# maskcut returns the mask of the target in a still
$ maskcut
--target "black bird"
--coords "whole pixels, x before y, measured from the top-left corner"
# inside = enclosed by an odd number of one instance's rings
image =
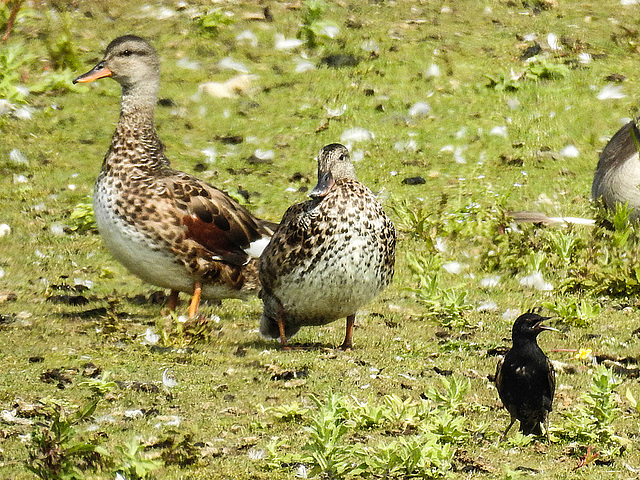
[[[555,373],[552,364],[538,345],[536,339],[539,333],[544,330],[557,330],[542,323],[551,317],[543,317],[535,313],[527,312],[516,319],[512,329],[512,347],[498,364],[495,379],[496,386],[501,400],[511,416],[511,420],[501,439],[503,440],[516,420],[520,420],[520,431],[525,435],[531,434],[542,435],[541,423],[544,423],[547,439],[550,441],[547,415],[552,409],[552,405],[555,389]]]

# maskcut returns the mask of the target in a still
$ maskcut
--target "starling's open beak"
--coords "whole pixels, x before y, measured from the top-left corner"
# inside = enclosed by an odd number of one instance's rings
[[[330,172],[326,172],[320,176],[319,176],[317,185],[313,189],[308,195],[313,198],[318,198],[326,196],[329,192],[335,183],[335,182]]]
[[[87,83],[102,78],[112,76],[112,71],[106,67],[105,61],[100,61],[93,69],[86,73],[77,77],[73,81],[74,84],[79,83]]]
[[[552,317],[544,317],[534,326],[534,330],[539,331],[545,330],[558,332],[559,330],[555,328],[545,325],[542,322],[551,318]]]

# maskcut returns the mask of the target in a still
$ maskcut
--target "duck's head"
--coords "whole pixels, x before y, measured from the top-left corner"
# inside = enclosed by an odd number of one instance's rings
[[[326,196],[337,180],[347,178],[356,180],[356,176],[354,167],[351,161],[348,149],[344,146],[338,143],[335,143],[324,146],[320,151],[318,157],[318,182],[309,195],[315,198]]]
[[[134,35],[124,35],[113,40],[106,49],[104,57],[92,70],[74,79],[72,83],[87,83],[105,77],[111,77],[120,83],[124,89],[129,89],[134,86],[151,82],[157,83],[159,78],[159,58],[157,52],[146,40]]]

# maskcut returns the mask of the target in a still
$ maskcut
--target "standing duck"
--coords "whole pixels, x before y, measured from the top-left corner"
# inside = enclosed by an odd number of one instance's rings
[[[616,204],[627,204],[631,211],[629,219],[633,221],[640,221],[640,132],[635,120],[624,126],[612,137],[600,155],[592,186],[592,198],[596,201],[601,198],[606,208],[615,212]]]
[[[159,57],[153,47],[141,37],[126,35],[115,39],[108,45],[103,59],[91,70],[75,79],[73,83],[86,83],[105,77],[111,77],[123,86],[120,117],[95,185],[93,201],[97,224],[103,240],[113,256],[131,272],[146,282],[172,291],[168,307],[175,309],[179,291],[193,294],[188,316],[195,317],[201,296],[208,299],[243,298],[258,291],[257,259],[271,237],[275,225],[258,219],[223,192],[190,175],[171,168],[155,128],[154,114],[159,87]]]
[[[550,317],[543,317],[535,313],[527,312],[516,319],[512,329],[512,347],[498,364],[496,372],[495,381],[499,396],[511,416],[510,423],[502,436],[503,440],[517,419],[520,423],[520,431],[525,435],[533,434],[542,435],[541,423],[544,423],[546,435],[549,441],[548,413],[552,411],[552,405],[555,389],[555,372],[551,363],[537,343],[537,335],[544,330],[558,331],[542,323]]]
[[[286,212],[271,241],[260,257],[259,276],[262,287],[263,311],[259,332],[269,338],[279,338],[283,347],[287,348],[287,340],[304,325],[324,325],[346,316],[346,334],[341,349],[352,349],[352,331],[357,310],[370,301],[391,283],[394,272],[396,233],[392,223],[371,191],[356,179],[355,171],[346,147],[339,144],[330,144],[321,149],[318,158],[318,183],[310,194],[311,200],[291,206]]]

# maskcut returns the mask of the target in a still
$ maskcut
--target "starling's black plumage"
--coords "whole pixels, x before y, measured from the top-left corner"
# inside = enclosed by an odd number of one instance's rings
[[[541,423],[545,423],[545,429],[548,439],[549,435],[547,414],[552,410],[552,405],[555,389],[555,373],[552,364],[537,344],[536,337],[542,330],[556,330],[541,323],[549,317],[543,317],[534,313],[527,312],[516,319],[512,331],[512,347],[497,365],[495,381],[500,398],[511,416],[511,422],[502,436],[503,440],[516,420],[520,420],[520,431],[526,435],[531,434],[542,435]]]

